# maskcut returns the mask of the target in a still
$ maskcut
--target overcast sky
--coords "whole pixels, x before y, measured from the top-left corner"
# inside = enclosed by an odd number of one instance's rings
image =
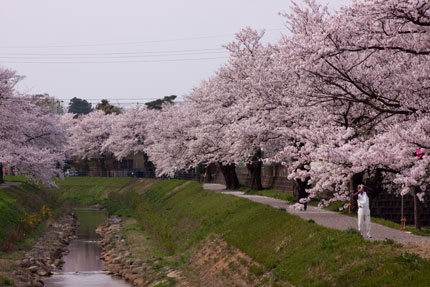
[[[265,42],[276,43],[280,38],[281,33],[287,33],[283,17],[279,16],[278,12],[288,11],[290,4],[289,0],[157,0],[0,0],[0,27],[1,31],[0,54],[0,66],[15,70],[26,78],[19,86],[20,91],[33,94],[45,93],[63,100],[66,106],[71,97],[83,98],[95,103],[105,98],[116,104],[123,106],[127,103],[136,102],[142,103],[173,94],[181,96],[189,92],[203,80],[212,75],[220,65],[226,62],[228,55],[221,46],[232,41],[235,33],[247,26],[257,30],[266,29]],[[319,0],[320,3],[327,3],[331,9],[337,9],[341,6],[350,4],[353,0]]]

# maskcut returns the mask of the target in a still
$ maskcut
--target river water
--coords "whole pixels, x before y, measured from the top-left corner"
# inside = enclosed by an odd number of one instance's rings
[[[50,287],[85,287],[89,286],[94,287],[98,286],[103,287],[130,287],[123,280],[117,279],[105,274],[100,273],[103,269],[103,263],[100,259],[101,253],[101,249],[96,242],[99,238],[95,231],[97,227],[106,219],[106,214],[102,211],[91,209],[77,209],[76,212],[80,225],[77,232],[77,239],[73,240],[68,247],[71,252],[63,258],[65,262],[59,275],[53,275],[45,280],[45,286]]]

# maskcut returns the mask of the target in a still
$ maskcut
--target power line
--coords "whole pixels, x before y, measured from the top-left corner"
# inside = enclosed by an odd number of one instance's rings
[[[205,58],[193,58],[175,59],[153,60],[145,60],[123,61],[69,61],[64,62],[58,61],[0,61],[0,64],[100,64],[123,63],[145,63],[168,62],[173,62],[196,61],[205,60],[222,59],[226,59],[229,57],[207,57]]]
[[[226,54],[228,51],[216,51],[212,52],[206,52],[184,53],[161,54],[139,55],[122,55],[114,56],[116,55],[106,56],[77,56],[79,55],[73,56],[63,56],[59,57],[53,56],[49,56],[49,55],[41,57],[18,56],[4,56],[0,54],[0,58],[9,59],[32,59],[36,60],[41,59],[41,60],[46,59],[57,59],[61,60],[66,59],[111,59],[134,58],[142,58],[159,57],[182,56],[204,55],[211,54]]]
[[[143,54],[141,55],[152,54],[159,54],[182,53],[186,53],[190,52],[192,55],[192,52],[200,52],[207,51],[208,53],[212,53],[209,51],[226,51],[226,48],[208,48],[204,49],[197,49],[177,50],[147,51],[125,52],[95,53],[0,53],[3,55],[14,56],[18,55],[19,56],[75,56],[73,55],[80,56],[103,55],[138,55]]]
[[[219,35],[213,35],[193,37],[176,38],[172,39],[154,40],[143,41],[127,42],[106,43],[84,44],[75,44],[53,45],[27,46],[0,46],[0,49],[34,49],[57,48],[62,48],[85,47],[90,47],[113,46],[136,45],[155,43],[186,41],[216,38],[230,37],[235,34],[221,34]],[[285,28],[273,28],[275,29],[269,29],[264,31],[269,32],[285,30]]]
[[[225,35],[207,36],[197,37],[181,38],[161,40],[154,40],[134,42],[124,42],[110,43],[88,44],[73,44],[57,45],[35,46],[0,46],[0,49],[34,49],[55,48],[63,48],[86,47],[90,47],[113,46],[136,45],[148,44],[153,43],[174,42],[178,41],[197,40],[215,38],[219,38],[223,37],[232,36],[232,34],[223,34]]]

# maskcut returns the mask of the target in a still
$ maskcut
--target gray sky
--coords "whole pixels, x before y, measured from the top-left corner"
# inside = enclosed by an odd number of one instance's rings
[[[73,97],[83,98],[95,103],[104,98],[108,99],[113,103],[123,106],[127,103],[138,102],[142,103],[173,94],[180,96],[188,93],[192,88],[213,74],[220,65],[227,61],[227,54],[221,46],[232,41],[235,33],[248,26],[254,29],[266,29],[265,41],[275,43],[280,39],[281,33],[287,33],[283,19],[277,12],[288,11],[290,4],[289,0],[220,0],[216,1],[188,0],[161,0],[157,1],[133,0],[0,0],[0,27],[1,31],[0,54],[0,65],[14,70],[27,78],[19,85],[20,91],[33,94],[46,93],[64,100],[65,105]],[[337,9],[341,6],[349,4],[353,0],[319,0],[320,3],[327,3],[331,9]]]

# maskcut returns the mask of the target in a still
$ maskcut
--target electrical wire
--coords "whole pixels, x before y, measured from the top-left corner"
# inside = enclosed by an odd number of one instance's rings
[[[87,44],[75,44],[53,45],[27,46],[0,46],[0,49],[34,49],[57,48],[63,48],[86,47],[91,47],[114,46],[137,45],[155,43],[172,42],[185,41],[189,41],[207,39],[229,37],[234,36],[234,34],[222,34],[218,35],[213,35],[193,37],[175,38],[171,39],[155,40],[142,41],[128,42],[119,42]],[[286,28],[276,28],[272,29],[267,29],[264,31],[269,32],[286,30]]]
[[[160,54],[183,53],[188,53],[192,54],[194,52],[200,52],[207,51],[208,53],[212,53],[209,51],[226,51],[226,48],[208,48],[204,49],[196,49],[176,50],[148,51],[124,52],[94,53],[1,53],[1,55],[12,56],[76,56],[80,56],[103,55],[137,55],[156,54]]]
[[[60,61],[0,61],[0,64],[101,64],[124,63],[148,63],[169,62],[173,62],[196,61],[207,60],[222,59],[226,59],[229,57],[206,57],[204,58],[191,58],[175,59],[153,60],[145,60],[123,61],[73,61],[75,62],[69,61],[64,62]]]
[[[104,56],[103,55],[99,56],[59,56],[61,57],[53,56],[36,57],[24,56],[2,56],[0,53],[0,58],[9,59],[32,59],[36,60],[41,59],[61,59],[59,60],[68,59],[107,59],[105,58],[111,59],[134,58],[142,58],[159,57],[182,56],[204,55],[211,54],[226,54],[228,51],[220,51],[218,52],[207,52],[185,53],[162,54],[140,55],[134,55]]]

